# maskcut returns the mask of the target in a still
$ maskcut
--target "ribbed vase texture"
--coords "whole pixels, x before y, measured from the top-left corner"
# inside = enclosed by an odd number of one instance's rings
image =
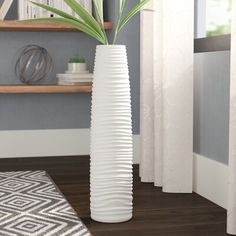
[[[132,132],[130,86],[126,47],[121,45],[102,46],[97,46],[96,52],[92,100],[91,138],[91,152],[90,175],[90,189],[91,195],[90,200],[91,218],[97,221],[107,223],[115,223],[127,221],[132,218],[132,199],[133,186],[132,165],[133,155]]]

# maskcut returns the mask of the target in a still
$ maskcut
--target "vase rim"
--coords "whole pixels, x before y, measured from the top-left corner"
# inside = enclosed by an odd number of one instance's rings
[[[126,47],[126,45],[110,44],[106,45],[97,45],[97,47]]]

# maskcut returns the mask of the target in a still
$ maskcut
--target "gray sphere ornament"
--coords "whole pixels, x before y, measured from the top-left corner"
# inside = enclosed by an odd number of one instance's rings
[[[52,59],[50,55],[46,49],[37,45],[28,45],[24,47],[23,47],[17,60],[15,64],[15,73],[18,79],[22,81],[23,83],[28,84],[34,84],[46,78],[47,76],[50,72],[52,68]]]

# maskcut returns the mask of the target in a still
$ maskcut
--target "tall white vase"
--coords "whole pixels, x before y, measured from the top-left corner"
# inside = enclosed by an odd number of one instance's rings
[[[92,100],[91,143],[90,183],[90,191],[91,195],[90,200],[91,218],[98,222],[109,223],[117,223],[127,221],[132,218],[132,195],[133,187],[132,164],[133,155],[132,134],[131,105],[130,86],[126,47],[121,45],[106,45],[102,46],[97,46],[96,52]]]

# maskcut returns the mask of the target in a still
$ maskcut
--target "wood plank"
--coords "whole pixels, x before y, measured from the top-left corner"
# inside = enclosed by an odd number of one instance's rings
[[[98,223],[90,219],[89,204],[89,156],[77,157],[52,157],[8,159],[0,159],[0,171],[23,170],[46,170],[51,176],[87,226],[91,231],[94,236],[187,236],[222,236],[226,235],[226,210],[220,207],[200,196],[196,194],[173,194],[163,193],[161,188],[154,187],[154,185],[140,182],[139,174],[137,165],[134,166],[134,218],[128,222],[120,224],[106,224]]]
[[[55,85],[0,85],[0,94],[15,94],[36,93],[40,94],[41,93],[43,94],[48,93],[90,93],[91,91],[91,86],[73,86]]]
[[[0,31],[60,31],[73,32],[77,32],[80,30],[77,30],[67,25],[57,23],[43,22],[36,22],[22,21],[18,21],[10,20],[12,21],[3,20],[5,21],[0,21]],[[105,22],[104,25],[105,25],[105,29],[108,30],[112,29],[112,23],[110,22]]]

